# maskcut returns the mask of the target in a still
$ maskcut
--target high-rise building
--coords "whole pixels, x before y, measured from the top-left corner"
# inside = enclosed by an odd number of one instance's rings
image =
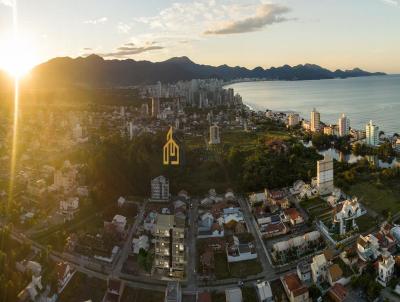
[[[220,131],[219,126],[215,125],[211,125],[213,126],[210,126],[210,137],[209,144],[220,144]]]
[[[151,200],[154,201],[160,201],[158,202],[168,201],[170,197],[169,188],[169,181],[166,177],[162,176],[158,176],[151,181]]]
[[[288,117],[287,124],[289,127],[293,127],[298,125],[300,121],[300,117],[299,114],[291,113]]]
[[[160,112],[160,102],[159,98],[152,98],[152,117],[153,117],[157,118]]]
[[[78,139],[82,138],[83,132],[83,130],[81,126],[79,125],[81,124],[76,124],[76,125],[73,129],[73,135],[74,139]]]
[[[317,184],[319,191],[320,195],[326,195],[332,193],[334,189],[334,174],[333,159],[330,157],[325,155],[324,159],[317,162]]]
[[[155,268],[162,270],[172,276],[183,278],[186,263],[185,254],[185,221],[182,219],[168,214],[159,214],[157,217],[157,221],[155,227],[155,231],[154,235],[155,239],[155,257],[154,262]]]
[[[311,118],[310,122],[311,128],[310,130],[313,132],[316,132],[320,130],[320,113],[314,108],[312,112],[311,113]]]
[[[145,103],[141,105],[141,114],[144,116],[148,116],[149,112],[149,107],[147,103]]]
[[[371,146],[378,146],[379,144],[379,127],[373,124],[372,119],[366,126],[366,144],[370,145]]]
[[[350,120],[346,117],[344,113],[343,113],[341,117],[339,118],[338,122],[339,132],[339,136],[345,136],[349,135],[350,124]]]

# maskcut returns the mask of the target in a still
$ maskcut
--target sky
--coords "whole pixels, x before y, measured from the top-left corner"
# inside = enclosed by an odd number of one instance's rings
[[[313,63],[332,69],[349,69],[357,67],[371,71],[382,71],[390,73],[400,73],[400,0],[277,0],[273,1],[255,0],[100,0],[0,0],[0,49],[6,45],[12,31],[12,13],[13,1],[17,1],[19,37],[23,42],[19,54],[28,56],[36,64],[58,56],[83,56],[93,53],[109,58],[160,61],[177,56],[187,56],[196,63],[216,65],[244,66],[250,68]]]

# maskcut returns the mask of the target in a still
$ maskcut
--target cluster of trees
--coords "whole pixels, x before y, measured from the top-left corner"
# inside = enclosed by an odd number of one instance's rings
[[[11,232],[8,227],[0,228],[0,301],[11,301],[9,302],[17,301],[17,294],[27,285],[31,278],[30,273],[22,273],[16,270],[15,267],[16,261],[30,252],[30,246],[26,245],[19,245],[11,239]]]
[[[361,143],[354,144],[353,149],[353,153],[358,156],[375,155],[382,159],[386,161],[392,158],[396,155],[395,151],[392,146],[393,145],[389,142],[385,142],[376,148],[365,144],[359,144]]]
[[[241,150],[239,146],[232,146],[226,157],[226,162],[230,176],[238,188],[245,192],[261,190],[265,188],[278,188],[291,185],[298,179],[307,180],[316,175],[316,161],[321,158],[315,151],[315,149],[305,147],[300,143],[293,141],[284,142],[284,149],[276,149],[267,144],[260,142],[255,146],[254,150]]]
[[[352,164],[343,162],[335,162],[335,177],[334,181],[336,186],[346,191],[354,184],[361,181],[369,181],[378,185],[388,182],[394,181],[398,181],[400,178],[400,168],[391,168],[379,169],[374,165],[370,163],[367,159],[362,159],[357,162]]]
[[[354,288],[360,288],[365,295],[365,298],[369,301],[375,301],[378,297],[382,288],[380,284],[375,281],[376,275],[376,271],[372,264],[373,263],[369,263],[361,275],[357,276],[353,276],[351,280],[351,286]]]

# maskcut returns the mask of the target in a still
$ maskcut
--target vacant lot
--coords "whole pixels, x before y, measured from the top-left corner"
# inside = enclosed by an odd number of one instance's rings
[[[121,302],[159,302],[164,300],[164,293],[151,290],[138,289],[138,288],[125,287],[124,290],[122,297]]]
[[[375,183],[366,182],[362,182],[351,186],[349,193],[350,195],[359,197],[363,204],[375,211],[379,214],[386,210],[390,211],[394,214],[400,211],[400,184],[391,183],[379,185]]]
[[[262,270],[262,267],[260,263],[257,259],[247,261],[243,261],[235,263],[230,263],[228,264],[227,260],[226,255],[218,252],[215,256],[215,274],[217,279],[241,278],[248,276],[255,275],[259,274]]]
[[[94,302],[99,302],[103,299],[107,286],[106,281],[95,278],[91,278],[77,271],[69,283],[60,296],[58,301],[63,302],[70,302],[85,301],[90,300]]]

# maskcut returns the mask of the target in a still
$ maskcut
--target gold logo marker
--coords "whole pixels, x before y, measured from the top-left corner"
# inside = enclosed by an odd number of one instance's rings
[[[171,125],[166,137],[167,141],[163,148],[163,164],[166,165],[179,165],[180,159],[179,147],[178,145],[173,138],[173,129]]]

